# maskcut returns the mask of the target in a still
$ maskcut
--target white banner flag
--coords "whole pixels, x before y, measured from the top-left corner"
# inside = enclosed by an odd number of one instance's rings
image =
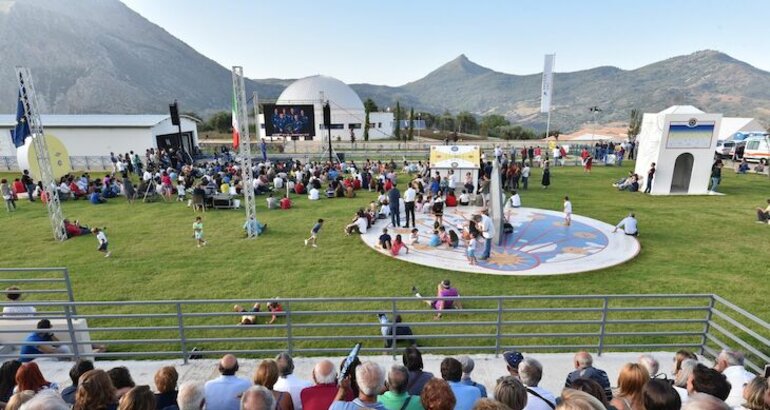
[[[541,113],[546,113],[550,112],[553,87],[553,71],[555,59],[555,54],[545,54],[545,60],[542,80],[541,99]]]

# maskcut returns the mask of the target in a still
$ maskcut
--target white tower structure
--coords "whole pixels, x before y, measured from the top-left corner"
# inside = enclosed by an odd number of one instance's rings
[[[234,122],[237,127],[237,131],[239,135],[239,157],[242,175],[242,192],[244,196],[244,206],[246,214],[246,223],[256,219],[251,148],[251,143],[248,125],[248,117],[246,97],[243,73],[242,67],[235,65],[232,69],[232,74],[234,101],[236,105],[233,110]],[[256,231],[252,229],[245,229],[249,238],[253,238],[257,237]],[[259,105],[255,93],[254,100],[255,107]],[[259,136],[259,127],[256,127],[257,136]]]

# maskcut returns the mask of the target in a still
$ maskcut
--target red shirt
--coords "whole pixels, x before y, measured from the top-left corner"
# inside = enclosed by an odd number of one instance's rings
[[[303,194],[305,190],[305,189],[304,185],[300,182],[299,182],[295,184],[295,188],[294,189],[296,194]]]
[[[24,185],[21,181],[14,181],[13,185],[13,189],[14,193],[18,194],[21,193],[26,193],[26,189]]]
[[[336,383],[332,383],[330,384],[321,384],[308,387],[302,390],[300,394],[302,406],[303,410],[328,410],[334,400],[338,390]],[[348,390],[344,399],[346,401],[352,401],[354,398]]]
[[[451,195],[446,197],[445,203],[447,207],[456,207],[457,205],[457,199],[455,196]]]
[[[290,209],[291,207],[291,200],[288,198],[285,197],[280,200],[280,208],[283,209]]]

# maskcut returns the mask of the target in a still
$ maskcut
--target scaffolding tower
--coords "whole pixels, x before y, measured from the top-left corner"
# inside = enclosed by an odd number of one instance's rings
[[[246,225],[256,218],[251,149],[251,142],[249,133],[248,120],[247,104],[243,72],[242,66],[233,66],[232,71],[233,93],[234,97],[233,122],[237,125],[239,136],[239,149],[238,154],[241,167],[242,177],[242,192],[244,196],[244,206],[246,213]],[[254,238],[258,236],[256,230],[248,228],[246,231],[249,238]],[[254,101],[255,107],[258,103],[255,94]],[[259,128],[257,125],[256,129],[257,137],[259,136]]]
[[[58,242],[68,239],[64,227],[61,205],[56,187],[50,153],[47,145],[43,127],[39,112],[39,106],[34,85],[30,71],[27,67],[17,66],[15,70],[19,86],[21,102],[24,108],[24,117],[28,124],[34,148],[36,152],[36,158],[40,173],[40,179],[48,198],[46,206],[54,237]]]

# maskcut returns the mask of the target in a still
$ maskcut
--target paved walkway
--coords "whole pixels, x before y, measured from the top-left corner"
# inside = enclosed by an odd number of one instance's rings
[[[148,384],[154,390],[153,376],[157,369],[166,365],[175,366],[180,376],[179,383],[187,381],[204,381],[217,377],[217,359],[194,360],[185,366],[180,360],[158,361],[98,361],[95,366],[107,370],[116,366],[124,366],[128,367],[137,385]],[[534,357],[544,365],[544,375],[540,385],[558,395],[562,389],[567,374],[573,370],[573,354],[532,354],[524,353],[524,357]],[[485,385],[491,394],[497,378],[506,374],[506,367],[503,358],[492,355],[471,355],[475,362],[475,369],[472,375],[473,379]],[[612,384],[616,383],[619,371],[623,364],[637,361],[640,353],[605,353],[601,357],[594,355],[594,366],[606,371]],[[41,361],[40,367],[47,380],[56,382],[63,388],[71,384],[68,374],[72,362],[63,362]],[[295,374],[300,378],[311,380],[312,367],[320,358],[295,358]],[[445,356],[435,355],[424,355],[423,359],[426,370],[440,377],[440,364]],[[673,361],[673,352],[653,352],[652,355],[661,363],[660,371],[670,374]],[[259,361],[252,359],[240,360],[239,376],[251,379]],[[400,363],[400,356],[394,362],[392,356],[364,356],[361,360],[372,360],[382,365],[387,370],[393,363]],[[332,362],[341,363],[343,357],[331,357]]]

